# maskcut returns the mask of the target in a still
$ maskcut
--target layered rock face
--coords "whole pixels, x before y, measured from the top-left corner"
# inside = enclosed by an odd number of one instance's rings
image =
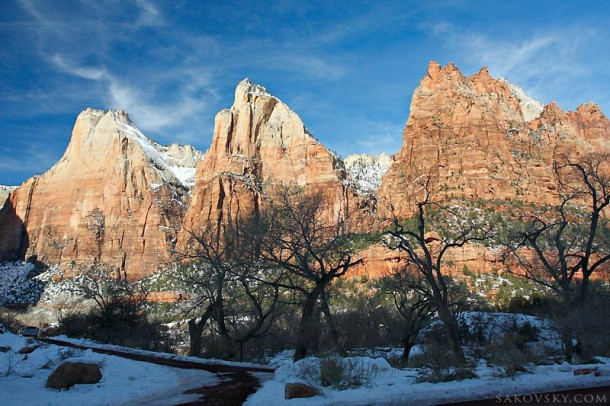
[[[542,108],[539,103],[529,98],[518,88],[501,79],[492,79],[486,68],[467,78],[452,64],[443,67],[431,61],[427,73],[413,95],[408,122],[403,133],[403,144],[388,172],[384,175],[379,193],[381,210],[391,207],[398,216],[407,216],[413,211],[413,203],[418,201],[416,182],[423,177],[431,178],[438,193],[447,198],[455,197],[472,199],[497,200],[516,199],[535,204],[556,203],[557,179],[553,170],[553,163],[562,155],[576,155],[589,150],[609,151],[610,129],[608,120],[596,105],[589,103],[578,108],[576,112],[564,113],[554,102]]]
[[[332,153],[309,133],[296,113],[275,97],[269,94],[266,89],[245,79],[236,87],[234,106],[218,113],[215,119],[214,132],[212,143],[203,160],[198,166],[195,186],[189,210],[184,223],[185,231],[181,237],[181,242],[188,238],[188,231],[196,231],[209,220],[216,221],[233,219],[259,210],[275,185],[293,185],[320,191],[327,199],[329,210],[326,214],[329,218],[349,209],[352,193],[344,183],[345,171],[341,159]]]
[[[167,261],[188,203],[188,189],[177,177],[158,151],[159,146],[147,139],[138,131],[125,113],[120,111],[105,112],[88,109],[78,116],[69,145],[63,157],[45,174],[30,179],[12,193],[0,213],[0,259],[23,258],[35,255],[41,260],[66,267],[72,264],[90,265],[96,263],[107,263],[123,270],[130,279],[137,279],[157,269]]]

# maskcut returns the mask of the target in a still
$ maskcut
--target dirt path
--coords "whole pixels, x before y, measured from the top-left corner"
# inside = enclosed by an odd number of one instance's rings
[[[94,348],[50,338],[40,339],[50,344],[86,350],[89,349],[97,353],[119,356],[125,358],[162,365],[186,369],[198,369],[208,371],[216,374],[220,381],[219,384],[187,390],[185,394],[202,394],[201,400],[182,404],[182,406],[191,405],[232,406],[240,405],[260,387],[260,380],[249,372],[274,374],[274,368],[226,365],[222,364],[215,364],[159,357],[147,354],[140,354],[111,349]]]
[[[234,372],[219,374],[222,381],[218,384],[214,386],[205,386],[201,388],[190,390],[184,393],[193,394],[199,394],[203,395],[201,400],[193,402],[185,403],[179,406],[203,405],[210,406],[227,406],[242,405],[250,394],[254,393],[260,386],[260,381],[253,375],[244,371],[239,372]]]

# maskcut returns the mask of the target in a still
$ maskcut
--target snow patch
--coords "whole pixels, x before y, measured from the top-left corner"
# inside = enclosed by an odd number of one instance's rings
[[[122,112],[113,112],[116,121],[122,128],[123,132],[138,143],[147,158],[160,174],[164,182],[170,186],[179,185],[189,189],[194,186],[196,167],[199,161],[203,159],[204,154],[189,145],[183,145],[173,144],[169,146],[164,146],[157,143],[148,138],[130,122]],[[154,190],[160,189],[161,184],[151,184],[150,187]]]
[[[350,155],[345,158],[344,163],[347,174],[347,183],[351,186],[360,194],[375,194],[381,185],[381,178],[387,171],[392,162],[391,158],[386,153],[381,153],[380,155],[374,156],[363,154]]]
[[[544,105],[540,102],[526,95],[524,91],[519,87],[510,83],[503,79],[500,79],[506,82],[512,95],[518,99],[524,119],[527,123],[539,117],[544,109]]]
[[[0,185],[0,209],[1,209],[8,198],[9,194],[18,187],[16,186],[8,186]]]

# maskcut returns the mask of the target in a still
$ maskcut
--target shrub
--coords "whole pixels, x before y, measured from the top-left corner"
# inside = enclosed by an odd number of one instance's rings
[[[418,382],[429,382],[434,383],[455,381],[459,381],[467,379],[475,379],[479,377],[472,369],[468,368],[449,368],[447,369],[428,369],[418,378]]]
[[[345,370],[344,365],[341,359],[333,357],[320,360],[320,381],[321,385],[325,387],[330,386],[337,388],[341,386],[343,379]]]
[[[350,358],[330,357],[319,360],[319,368],[315,369],[312,364],[306,363],[303,365],[300,376],[305,379],[318,383],[324,387],[331,387],[338,390],[342,390],[364,386],[369,386],[377,375],[379,367],[375,361],[372,363],[370,358]]]
[[[525,365],[533,361],[534,359],[525,346],[523,340],[517,334],[509,332],[504,335],[501,339],[490,342],[486,349],[486,358],[493,364],[503,369],[499,375],[506,377],[514,377],[517,372],[526,372]]]
[[[172,351],[172,341],[166,327],[160,323],[149,319],[145,313],[124,311],[120,304],[109,305],[105,310],[93,308],[83,313],[72,313],[65,316],[61,319],[59,333],[69,336],[86,338],[101,342],[130,347],[135,347],[153,351]]]

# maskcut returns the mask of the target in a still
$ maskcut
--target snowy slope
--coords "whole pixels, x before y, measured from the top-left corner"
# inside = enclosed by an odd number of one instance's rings
[[[387,171],[392,162],[391,158],[384,152],[379,155],[373,156],[362,154],[350,155],[345,158],[344,163],[347,174],[347,183],[351,186],[360,194],[375,194],[380,186],[382,177]]]
[[[41,296],[44,289],[44,283],[35,278],[35,268],[33,264],[21,262],[10,262],[6,263],[0,263],[0,307],[8,303],[36,303]]]
[[[503,80],[508,84],[511,94],[516,97],[519,102],[523,116],[526,122],[529,122],[534,119],[539,117],[542,112],[545,106],[540,102],[530,97],[519,87],[508,82]]]
[[[163,146],[148,138],[129,121],[125,123],[125,119],[118,114],[115,114],[115,119],[122,128],[123,131],[137,142],[155,168],[161,173],[165,181],[171,184],[179,184],[189,189],[194,185],[194,179],[197,163],[203,159],[204,154],[193,147],[189,145],[184,145],[173,144],[169,146]]]

